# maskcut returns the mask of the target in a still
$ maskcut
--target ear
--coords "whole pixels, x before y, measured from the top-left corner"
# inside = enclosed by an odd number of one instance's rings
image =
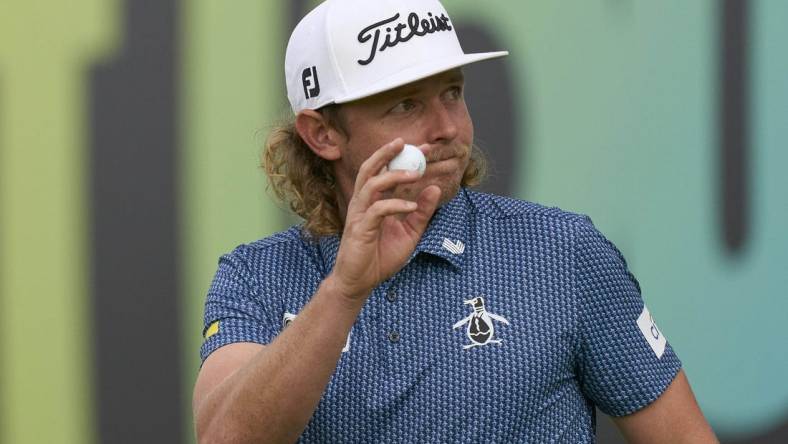
[[[328,124],[322,114],[314,110],[303,110],[296,116],[295,123],[296,129],[301,137],[316,155],[324,159],[331,161],[337,160],[341,158],[341,151],[338,143],[342,140],[342,135]]]

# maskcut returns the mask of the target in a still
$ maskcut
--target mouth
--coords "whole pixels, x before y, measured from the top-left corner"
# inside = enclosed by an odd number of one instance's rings
[[[456,153],[443,153],[433,156],[429,156],[427,159],[427,164],[439,163],[444,161],[454,159],[460,157],[460,155]]]
[[[451,155],[453,156],[444,157],[433,159],[428,160],[427,163],[428,164],[432,164],[441,162],[452,159],[456,157],[456,156]]]

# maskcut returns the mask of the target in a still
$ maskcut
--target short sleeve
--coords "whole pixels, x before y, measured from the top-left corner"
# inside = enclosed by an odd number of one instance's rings
[[[674,379],[681,367],[681,363],[670,345],[664,340],[649,314],[642,298],[638,282],[628,270],[625,260],[617,248],[596,229],[589,219],[585,218],[577,224],[574,249],[575,288],[578,299],[579,333],[577,364],[578,376],[583,393],[606,414],[613,416],[628,415],[648,405],[659,397]]]
[[[217,271],[210,287],[205,304],[203,334],[204,341],[200,350],[200,355],[202,362],[214,351],[221,347],[232,343],[247,342],[269,344],[278,333],[280,325],[274,320],[272,301],[260,294],[259,286],[249,268],[245,255],[245,247],[241,246],[220,258]]]

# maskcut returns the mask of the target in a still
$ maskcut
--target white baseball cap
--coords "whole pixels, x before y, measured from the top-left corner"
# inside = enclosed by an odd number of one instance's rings
[[[285,69],[288,97],[294,114],[306,109],[317,109],[326,105],[344,103],[364,98],[455,68],[479,61],[508,55],[507,51],[465,54],[460,45],[454,26],[445,9],[438,0],[326,0],[301,20],[290,37],[285,58]]]

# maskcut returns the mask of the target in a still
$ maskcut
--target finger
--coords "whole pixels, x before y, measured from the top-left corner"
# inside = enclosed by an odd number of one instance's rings
[[[379,200],[385,191],[390,190],[401,184],[412,183],[418,181],[421,176],[416,171],[402,170],[393,170],[373,177],[360,189],[354,198],[357,202],[360,208],[365,209],[374,203],[374,201]]]
[[[417,210],[409,214],[405,220],[405,226],[417,238],[421,237],[425,230],[437,207],[441,194],[441,190],[437,185],[432,185],[422,190],[417,200]]]
[[[383,221],[386,217],[401,214],[407,214],[417,210],[418,206],[416,202],[409,201],[402,199],[388,199],[378,201],[370,206],[360,224],[359,228],[364,232],[378,231]]]
[[[358,192],[370,178],[380,172],[384,166],[385,166],[404,149],[404,142],[402,138],[398,138],[376,150],[367,160],[363,162],[356,177],[354,192]]]
[[[432,151],[432,145],[428,144],[424,144],[417,147],[424,155],[426,159],[429,159],[429,156]]]

